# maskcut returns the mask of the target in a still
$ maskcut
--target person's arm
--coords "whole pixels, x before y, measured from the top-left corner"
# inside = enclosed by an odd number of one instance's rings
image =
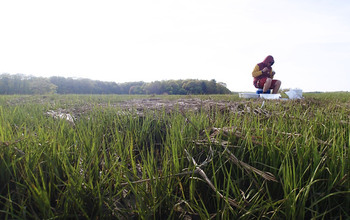
[[[253,78],[254,77],[257,77],[263,74],[262,69],[261,71],[258,65],[256,65],[252,73]]]

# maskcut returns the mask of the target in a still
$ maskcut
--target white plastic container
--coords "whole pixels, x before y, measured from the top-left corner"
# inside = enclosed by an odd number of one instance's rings
[[[260,94],[260,97],[264,99],[280,99],[281,97],[281,95],[279,94]]]
[[[239,93],[239,97],[241,98],[254,99],[258,98],[261,96],[259,94],[253,93]]]

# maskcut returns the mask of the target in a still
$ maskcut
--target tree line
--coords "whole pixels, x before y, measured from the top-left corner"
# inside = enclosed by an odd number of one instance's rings
[[[12,75],[8,74],[0,74],[0,94],[5,94],[9,95],[14,94],[164,94],[175,95],[198,94],[229,94],[232,92],[226,88],[226,83],[217,83],[215,79],[209,80],[188,79],[186,80],[169,80],[149,82],[145,82],[141,81],[137,82],[127,82],[123,83],[107,82],[82,78],[77,78],[52,76],[48,78],[42,77],[28,76],[21,74]]]

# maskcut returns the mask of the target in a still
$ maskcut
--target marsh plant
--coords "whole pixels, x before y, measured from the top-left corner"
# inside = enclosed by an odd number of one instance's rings
[[[25,96],[0,96],[0,219],[213,219],[350,219],[350,162],[349,158],[350,104],[349,93],[308,95],[302,100],[275,101],[243,100],[234,95],[185,97],[163,96],[77,96],[73,95]],[[143,100],[154,101],[155,108],[135,104]],[[194,108],[184,108],[184,100],[192,100]],[[171,105],[158,105],[170,101]],[[70,120],[66,120],[69,113]]]

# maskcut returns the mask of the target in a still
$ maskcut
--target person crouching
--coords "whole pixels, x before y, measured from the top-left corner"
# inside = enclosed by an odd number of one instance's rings
[[[273,71],[271,66],[274,64],[274,58],[270,55],[265,58],[263,62],[256,64],[256,65],[252,73],[252,75],[254,78],[253,84],[256,88],[261,89],[263,89],[263,93],[266,93],[268,90],[273,89],[273,94],[277,94],[279,90],[281,85],[281,81],[273,79],[275,74],[275,72]]]

